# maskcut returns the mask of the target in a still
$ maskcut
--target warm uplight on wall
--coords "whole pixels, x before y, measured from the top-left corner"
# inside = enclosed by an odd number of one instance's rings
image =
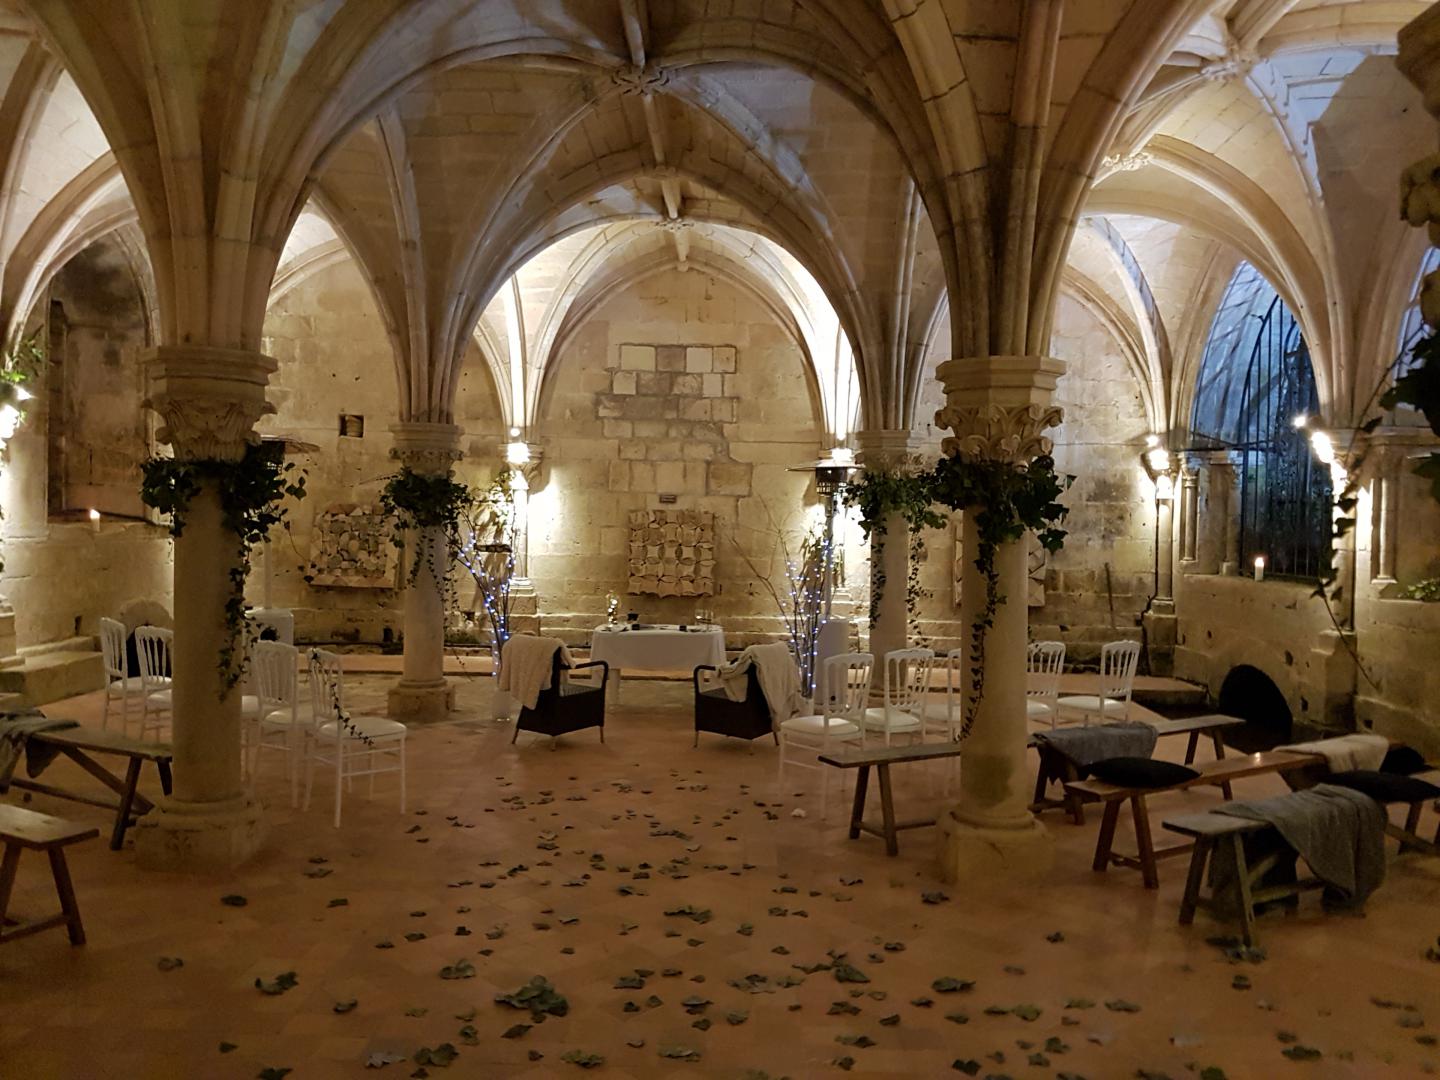
[[[513,426],[509,428],[508,432],[510,439],[514,440],[519,438],[521,432],[519,428]]]
[[[1157,477],[1170,471],[1171,464],[1169,451],[1163,448],[1155,448],[1147,451],[1146,460],[1148,467]]]
[[[1310,434],[1310,442],[1317,458],[1322,464],[1333,465],[1336,460],[1333,442],[1325,431],[1315,430]]]
[[[831,449],[828,454],[828,461],[838,465],[854,465],[854,451],[848,447],[838,446]]]
[[[1303,413],[1295,415],[1292,419],[1292,425],[1297,429],[1302,429],[1306,428],[1309,422],[1308,414]]]
[[[1155,485],[1156,500],[1166,502],[1172,501],[1174,494],[1173,478],[1167,473],[1162,473],[1156,476]]]
[[[88,518],[92,532],[98,533],[100,531],[101,513],[96,509],[92,508],[88,510]]]
[[[1259,582],[1264,580],[1266,561],[1264,556],[1256,556],[1254,560],[1254,580]]]
[[[506,449],[506,462],[512,466],[520,466],[530,462],[530,448],[524,441],[514,441],[507,444]],[[517,429],[511,428],[512,433],[518,434]]]

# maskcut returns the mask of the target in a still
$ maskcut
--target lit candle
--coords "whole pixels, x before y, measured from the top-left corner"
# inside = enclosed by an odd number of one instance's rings
[[[1265,556],[1256,556],[1254,563],[1254,581],[1264,581],[1265,565]]]
[[[88,510],[88,515],[92,532],[98,533],[100,530],[101,513],[97,510],[92,508]]]

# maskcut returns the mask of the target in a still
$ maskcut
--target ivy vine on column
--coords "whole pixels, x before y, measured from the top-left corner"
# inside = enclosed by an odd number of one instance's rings
[[[1041,545],[1052,554],[1062,549],[1066,532],[1058,526],[1069,510],[1057,500],[1073,482],[1074,476],[1059,477],[1054,471],[1054,459],[1044,454],[1025,464],[985,459],[968,459],[959,455],[943,458],[926,478],[931,499],[950,510],[972,514],[980,542],[975,563],[985,583],[985,600],[980,617],[970,625],[967,655],[970,677],[962,709],[962,725],[956,741],[963,741],[970,733],[984,695],[986,640],[999,607],[1008,600],[999,593],[999,574],[994,561],[1000,545],[1020,540],[1027,531],[1034,531]]]
[[[237,537],[237,560],[228,573],[230,591],[225,604],[226,641],[217,662],[223,681],[222,701],[237,685],[248,667],[248,625],[246,617],[245,585],[252,568],[252,552],[257,544],[265,543],[272,528],[278,525],[289,531],[288,509],[282,499],[302,500],[306,494],[306,472],[284,459],[284,441],[265,441],[249,446],[239,461],[153,457],[142,463],[141,500],[147,505],[170,517],[170,536],[179,538],[186,528],[188,507],[206,482],[215,483],[223,516],[221,525]]]
[[[429,473],[416,471],[407,465],[390,477],[381,493],[381,503],[385,513],[395,520],[398,528],[391,540],[397,548],[403,548],[405,534],[413,532],[418,537],[422,530],[434,528],[443,531],[447,555],[445,568],[436,567],[433,547],[416,542],[406,583],[413,586],[418,583],[422,567],[427,569],[438,591],[444,592],[450,566],[458,557],[462,543],[461,524],[476,501],[473,492],[449,473]]]
[[[932,509],[929,474],[912,468],[866,469],[858,479],[847,485],[844,496],[845,505],[858,509],[860,526],[867,540],[872,542],[870,612],[871,623],[877,618],[880,600],[887,582],[882,567],[882,555],[886,538],[888,518],[897,514],[904,516],[913,548],[922,529],[943,527],[945,519]],[[925,595],[911,561],[912,573],[907,583],[907,612],[913,611],[914,604]]]

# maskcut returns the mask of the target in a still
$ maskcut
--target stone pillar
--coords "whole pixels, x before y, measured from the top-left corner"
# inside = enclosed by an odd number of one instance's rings
[[[872,583],[876,574],[883,575],[883,585],[869,626],[868,649],[875,657],[877,672],[871,691],[877,698],[883,691],[883,658],[886,653],[905,648],[908,642],[907,581],[909,569],[909,527],[902,514],[892,514],[886,519],[884,535],[871,537]],[[856,435],[860,464],[878,469],[904,467],[907,458],[919,449],[919,441],[911,432],[894,430],[859,431]]]
[[[959,803],[941,816],[938,826],[939,871],[946,880],[978,884],[1044,873],[1053,858],[1053,839],[1028,809],[1033,780],[1027,765],[1026,679],[1027,609],[1027,563],[1024,539],[1002,545],[994,558],[1002,601],[984,638],[984,655],[963,666],[962,687],[967,700],[977,691],[968,669],[978,665],[983,670],[983,693],[962,761]],[[944,444],[945,454],[1022,465],[1051,448],[1041,432],[1061,421],[1061,410],[1049,404],[1064,364],[1048,357],[991,357],[947,361],[937,369],[946,391],[946,407],[937,414],[936,423],[955,432]],[[966,513],[962,538],[961,629],[969,643],[985,606],[985,583],[975,563],[979,550],[976,514]]]
[[[1169,471],[1158,475],[1155,480],[1157,521],[1156,538],[1156,570],[1155,595],[1141,618],[1145,633],[1147,657],[1151,674],[1169,676],[1173,671],[1174,651],[1178,635],[1173,591],[1174,583],[1174,477]]]
[[[173,748],[174,752],[174,791],[140,820],[135,832],[137,859],[146,868],[222,871],[234,868],[256,851],[263,837],[260,806],[242,782],[239,687],[227,690],[219,656],[229,643],[224,611],[231,592],[230,574],[239,561],[238,537],[224,526],[217,483],[204,479],[188,510],[183,533],[174,542]],[[188,346],[161,346],[151,351],[145,361],[149,384],[147,405],[163,417],[158,440],[172,445],[177,460],[237,463],[257,439],[253,423],[274,408],[265,401],[265,384],[277,365],[273,358],[247,351]]]
[[[1395,579],[1398,532],[1398,482],[1399,456],[1382,448],[1376,455],[1376,471],[1372,489],[1372,510],[1370,552],[1370,577],[1375,584],[1381,586],[1393,583]]]
[[[455,687],[444,677],[445,598],[449,566],[444,533],[440,528],[426,528],[405,537],[409,566],[421,561],[419,575],[407,586],[404,599],[403,662],[401,679],[388,693],[388,716],[406,722],[443,720],[454,707]],[[392,457],[417,472],[439,475],[448,474],[458,457],[459,427],[450,423],[402,422],[391,427],[394,443]]]
[[[1213,514],[1220,516],[1221,556],[1219,562],[1219,574],[1232,577],[1239,573],[1239,489],[1237,481],[1237,455],[1227,451],[1214,454],[1209,460],[1210,494],[1210,506]]]
[[[1183,571],[1194,570],[1193,564],[1197,561],[1198,545],[1198,502],[1199,472],[1193,463],[1188,461],[1182,465],[1180,473],[1181,525],[1180,557]]]

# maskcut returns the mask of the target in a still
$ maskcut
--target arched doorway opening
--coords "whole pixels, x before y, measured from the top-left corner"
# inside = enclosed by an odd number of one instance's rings
[[[1291,741],[1293,720],[1289,706],[1282,692],[1270,678],[1257,668],[1241,664],[1230,671],[1223,682],[1219,696],[1219,711],[1227,715],[1239,717],[1246,721],[1245,727],[1227,732],[1225,739],[1227,744],[1246,753],[1266,751]]]

